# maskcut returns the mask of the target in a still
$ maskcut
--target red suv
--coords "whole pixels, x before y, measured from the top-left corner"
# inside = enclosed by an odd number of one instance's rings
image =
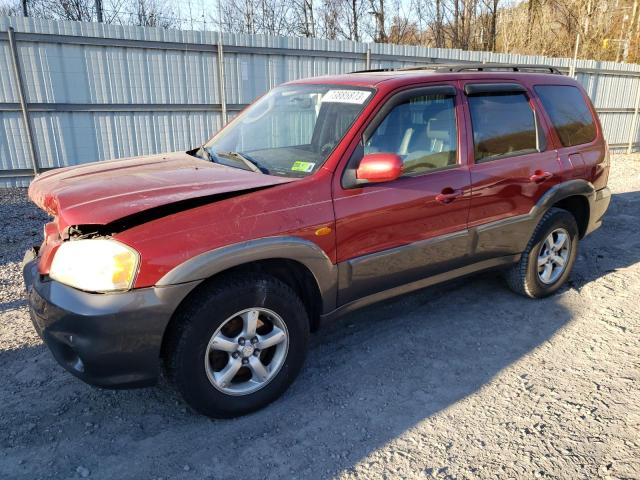
[[[490,268],[503,268],[508,285],[517,292],[536,299],[553,293],[566,282],[576,258],[579,240],[598,227],[611,198],[607,185],[609,155],[594,108],[578,83],[551,68],[536,66],[457,65],[423,69],[369,71],[290,82],[265,94],[204,145],[191,151],[96,163],[56,170],[38,176],[30,186],[29,197],[54,218],[44,228],[44,242],[25,256],[24,271],[33,323],[59,363],[84,381],[104,387],[139,387],[155,383],[163,364],[169,378],[194,409],[212,417],[231,417],[255,410],[276,399],[292,382],[302,367],[310,332],[326,320],[375,301]]]

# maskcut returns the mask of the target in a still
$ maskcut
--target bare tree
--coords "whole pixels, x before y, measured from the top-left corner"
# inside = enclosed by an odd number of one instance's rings
[[[420,44],[420,39],[421,37],[420,32],[416,23],[411,21],[407,17],[399,16],[394,16],[389,29],[388,39],[389,43],[415,45]]]
[[[94,0],[29,0],[28,5],[29,15],[33,17],[51,19],[55,19],[90,22],[94,20]]]
[[[163,3],[159,0],[135,0],[135,25],[142,26],[169,28],[177,24],[173,11],[169,10],[166,4]]]
[[[294,33],[291,16],[294,9],[291,1],[283,0],[260,0],[259,16],[256,20],[256,26],[258,33],[283,36],[286,35],[291,35]]]
[[[0,5],[0,16],[16,16],[20,15],[23,11],[23,7],[21,4],[20,0],[14,0],[16,1],[11,1],[1,4]]]
[[[362,16],[362,3],[357,0],[350,0],[350,14],[347,18],[347,23],[349,30],[349,39],[353,40],[357,42],[360,41],[359,27],[360,19]]]
[[[247,0],[241,0],[237,2],[229,2],[222,0],[218,0],[218,9],[217,16],[211,18],[220,31],[226,32],[247,33],[255,33],[255,21],[254,6],[252,2]]]
[[[301,22],[294,20],[296,5],[290,0],[241,0],[234,2],[219,0],[217,10],[210,18],[218,30],[225,32],[278,35],[292,35],[300,32]]]
[[[640,0],[318,0],[218,0],[217,8],[203,15],[203,23],[209,17],[218,31],[290,36],[294,35],[360,41],[388,42],[473,50],[500,51],[570,57],[576,44],[576,36],[580,36],[579,57],[603,60],[640,61]],[[103,22],[164,27],[180,27],[186,19],[172,0],[27,0],[29,16],[36,18],[89,21],[99,20],[98,12],[103,5]],[[0,0],[0,15],[24,15],[22,0]],[[194,28],[193,16],[189,2],[190,27]]]
[[[385,10],[386,4],[386,0],[370,0],[370,6],[371,10],[370,12],[373,17],[375,21],[375,28],[373,38],[374,41],[380,43],[386,43],[388,39],[386,31],[386,15]]]
[[[436,0],[436,8],[435,31],[435,45],[438,49],[444,47],[443,17],[443,13],[442,0]]]
[[[533,25],[536,21],[539,15],[541,4],[540,0],[527,0],[527,41],[531,40]]]
[[[366,31],[366,19],[369,15],[368,8],[369,0],[323,0],[320,10],[322,15],[318,20],[318,27],[322,32],[326,32],[327,38],[336,38],[357,41],[361,41],[364,29]]]
[[[300,30],[302,35],[306,37],[315,37],[316,33],[315,16],[313,0],[302,0],[302,4],[298,6],[302,9],[302,17],[303,21]]]
[[[340,26],[341,14],[341,7],[344,5],[338,0],[324,0],[319,10],[318,21],[318,32],[322,38],[333,40],[339,38],[341,30]]]
[[[495,51],[496,46],[497,34],[497,21],[499,0],[487,0],[486,4],[489,10],[490,18],[490,28],[489,32],[490,36],[490,39],[486,48],[491,51]]]

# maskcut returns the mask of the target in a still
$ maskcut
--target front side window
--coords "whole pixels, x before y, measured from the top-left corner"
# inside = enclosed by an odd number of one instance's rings
[[[203,147],[207,157],[218,163],[241,168],[253,165],[266,174],[294,177],[307,176],[319,169],[373,96],[373,90],[331,85],[290,85],[276,88],[250,106]]]
[[[563,146],[567,147],[589,143],[595,139],[596,131],[593,116],[582,94],[577,87],[569,86],[547,85],[549,86],[538,86],[534,88],[551,120]]]
[[[395,153],[403,160],[403,175],[411,176],[457,164],[457,136],[454,97],[445,95],[435,94],[411,97],[396,105],[392,109],[369,137],[364,139],[364,153]]]
[[[475,152],[475,159],[477,163],[489,161],[502,157],[520,155],[539,151],[539,146],[535,115],[529,104],[528,97],[523,93],[507,92],[496,94],[484,94],[469,96],[468,101],[472,123]]]

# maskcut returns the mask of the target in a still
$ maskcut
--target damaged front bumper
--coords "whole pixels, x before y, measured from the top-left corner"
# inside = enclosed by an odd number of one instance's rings
[[[33,249],[26,253],[23,263],[23,274],[28,297],[31,318],[35,328],[58,362],[70,372],[87,383],[107,388],[132,388],[152,385],[156,382],[159,374],[161,345],[164,332],[173,313],[179,304],[198,282],[194,282],[164,287],[153,287],[109,294],[101,294],[85,292],[43,277],[37,271],[37,251]]]

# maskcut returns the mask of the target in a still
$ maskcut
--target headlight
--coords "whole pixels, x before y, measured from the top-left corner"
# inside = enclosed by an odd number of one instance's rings
[[[138,268],[139,260],[139,254],[127,246],[114,240],[104,239],[84,239],[64,242],[56,252],[48,275],[53,279],[65,284],[82,290],[94,292],[123,291],[131,288]]]

